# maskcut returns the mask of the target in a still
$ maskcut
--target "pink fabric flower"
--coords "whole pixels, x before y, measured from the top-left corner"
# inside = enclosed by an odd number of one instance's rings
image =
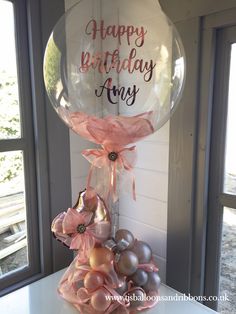
[[[62,224],[63,228],[63,233],[71,235],[71,240],[70,249],[76,250],[80,250],[82,245],[94,246],[95,242],[95,240],[93,236],[89,232],[89,231],[93,226],[94,225],[89,226],[93,213],[85,212],[79,213],[76,209],[70,208],[69,208],[66,214]]]
[[[61,242],[68,247],[70,247],[71,241],[71,237],[63,232],[63,228],[62,224],[64,219],[66,215],[66,212],[62,212],[64,213],[60,213],[53,221],[52,224],[51,229],[53,233],[53,234],[57,240]]]
[[[132,171],[134,167],[136,160],[136,147],[134,146],[126,148],[127,147],[119,147],[105,146],[100,149],[89,149],[82,151],[82,155],[91,163],[91,166],[87,182],[87,191],[90,188],[94,170],[96,168],[102,168],[104,173],[104,179],[105,185],[108,189],[105,198],[108,199],[111,194],[113,197],[114,202],[118,199],[117,182],[117,175],[126,172],[126,177],[131,184],[132,190],[133,199],[136,200],[135,185],[135,180]],[[99,188],[100,183],[98,179],[95,188],[95,189],[100,195],[102,192]]]
[[[79,212],[78,210],[73,208],[69,208],[66,213],[59,214],[54,220],[52,224],[52,231],[57,239],[67,245],[70,249],[79,251],[78,256],[79,262],[83,263],[88,260],[91,249],[93,249],[96,243],[100,243],[104,241],[109,237],[110,231],[110,221],[92,221],[94,212],[83,211]]]
[[[70,113],[69,119],[71,129],[86,139],[102,146],[102,149],[98,149],[86,150],[82,152],[83,156],[92,164],[87,181],[87,190],[89,190],[91,186],[90,184],[93,177],[94,168],[102,168],[105,173],[104,174],[102,181],[105,187],[101,191],[99,181],[98,179],[94,188],[94,189],[108,201],[110,195],[112,195],[114,203],[117,199],[118,191],[116,190],[117,186],[117,174],[125,174],[127,179],[130,183],[133,199],[136,200],[135,189],[135,179],[133,174],[133,170],[136,158],[135,147],[125,147],[146,137],[154,132],[153,122],[156,118],[156,112],[150,111],[132,117],[118,116],[114,116],[110,115],[103,118],[99,118],[95,116],[89,115],[83,112],[76,112]],[[106,190],[104,194],[104,189]]]

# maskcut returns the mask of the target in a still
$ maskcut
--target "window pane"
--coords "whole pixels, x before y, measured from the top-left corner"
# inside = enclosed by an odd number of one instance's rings
[[[10,272],[21,268],[28,265],[27,241],[26,226],[26,217],[25,194],[23,153],[19,150],[14,152],[8,152],[0,153],[0,277]]]
[[[16,57],[15,39],[14,24],[14,15],[13,6],[11,2],[3,0],[0,0],[0,40],[1,44],[0,53],[0,139],[7,139],[18,138],[21,136],[20,115],[19,101],[17,76]]]
[[[229,87],[228,110],[227,126],[226,149],[225,175],[225,179],[224,192],[227,193],[236,195],[236,146],[235,142],[236,130],[236,76],[236,44],[232,45],[231,55],[230,76]]]
[[[220,289],[220,295],[222,296],[226,294],[230,300],[228,302],[226,301],[219,302],[219,307],[218,309],[220,313],[236,313],[236,297],[235,299],[236,293],[236,209],[224,208],[223,227],[222,241],[221,258],[221,266]]]

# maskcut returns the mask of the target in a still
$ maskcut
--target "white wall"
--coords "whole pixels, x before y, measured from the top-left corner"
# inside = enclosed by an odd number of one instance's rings
[[[136,237],[147,242],[151,245],[160,270],[160,274],[163,281],[165,281],[166,265],[167,219],[168,172],[169,150],[169,122],[165,126],[153,135],[141,142],[137,143],[138,159],[135,169],[136,182],[137,202],[134,202],[129,195],[123,195],[120,199],[120,228],[126,228],[133,232]],[[76,202],[79,191],[85,188],[86,182],[86,176],[89,170],[89,164],[80,154],[83,149],[92,147],[92,144],[84,140],[77,135],[71,132],[70,136],[71,146],[71,171],[72,193],[72,204]],[[72,0],[65,0],[66,10],[78,1]]]
[[[88,174],[89,170],[89,164],[87,160],[81,155],[82,150],[84,149],[93,147],[93,144],[83,139],[78,135],[71,131],[70,134],[70,143],[71,165],[71,174],[72,196],[72,204],[73,206],[76,202],[80,191],[85,189],[86,185],[86,178]]]
[[[120,228],[126,228],[133,232],[136,236],[138,238],[148,242],[151,246],[155,255],[155,258],[159,267],[162,280],[165,281],[166,271],[166,257],[167,223],[167,208],[168,186],[168,173],[169,151],[169,123],[168,123],[153,135],[141,142],[137,143],[138,159],[135,169],[137,201],[133,201],[129,195],[123,196],[120,199]]]

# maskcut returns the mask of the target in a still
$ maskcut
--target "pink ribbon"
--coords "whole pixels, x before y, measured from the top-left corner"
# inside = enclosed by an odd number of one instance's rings
[[[94,247],[96,243],[101,243],[109,237],[110,231],[110,221],[92,221],[93,213],[84,211],[85,212],[78,212],[75,208],[70,208],[65,212],[60,214],[53,220],[52,227],[52,231],[57,239],[62,242],[73,250],[79,250],[77,258],[80,263],[86,263],[89,257],[90,252]],[[81,226],[82,229],[80,233],[79,227]]]
[[[129,308],[130,304],[125,297],[127,294],[131,294],[137,290],[141,290],[145,293],[140,287],[132,287],[132,285],[129,281],[128,286],[128,290],[123,296],[123,300],[121,297],[115,290],[118,287],[122,286],[124,282],[125,278],[119,278],[115,271],[113,262],[101,265],[93,269],[87,265],[79,265],[76,257],[61,279],[58,289],[61,296],[66,300],[74,305],[81,313],[86,314],[95,314],[97,313],[93,308],[89,302],[93,294],[87,291],[82,285],[84,279],[87,273],[91,271],[95,271],[98,272],[104,276],[104,285],[99,288],[105,289],[110,296],[117,296],[117,300],[114,300],[104,314],[112,313],[121,314],[129,314],[148,309],[153,307],[157,304],[158,300],[156,297],[154,300],[146,301],[139,307],[135,310]],[[157,269],[153,263],[147,264],[139,265],[139,268],[142,268],[148,271],[156,271]],[[152,291],[147,295],[157,297],[159,293],[156,291]]]
[[[153,126],[156,119],[156,113],[149,111],[132,117],[118,116],[107,116],[103,118],[92,116],[82,112],[76,112],[70,113],[68,120],[70,123],[70,127],[77,133],[86,139],[94,143],[102,146],[102,149],[90,149],[82,152],[83,156],[92,164],[87,182],[87,199],[88,197],[89,191],[94,170],[94,168],[103,168],[105,172],[104,177],[101,181],[108,180],[107,194],[104,198],[108,198],[112,194],[114,202],[117,198],[117,194],[116,190],[117,182],[117,173],[121,172],[124,170],[128,173],[131,178],[133,199],[136,200],[135,189],[135,181],[132,172],[136,158],[135,146],[131,147],[127,147],[127,146],[140,140],[154,132]],[[112,161],[108,157],[110,153],[114,153],[118,155],[117,159]],[[96,183],[96,191],[103,196],[104,186],[100,192]]]
[[[123,285],[125,278],[119,278],[116,273],[114,269],[113,260],[109,263],[101,265],[95,268],[91,268],[90,266],[86,265],[79,265],[76,257],[63,276],[59,284],[58,291],[61,296],[66,300],[71,303],[79,310],[84,314],[95,314],[96,312],[89,303],[87,304],[90,300],[94,292],[92,293],[88,292],[84,287],[78,287],[78,283],[82,282],[88,272],[92,271],[99,272],[104,278],[105,284],[100,288],[106,290],[108,294],[119,297],[120,295],[113,289],[115,289]],[[115,300],[104,313],[111,313],[120,306],[126,307],[130,304],[126,304],[123,300]]]
[[[108,187],[107,200],[111,193],[113,197],[113,201],[117,201],[117,174],[126,171],[131,177],[132,191],[133,199],[136,200],[135,185],[135,179],[132,171],[134,167],[136,160],[136,146],[128,147],[121,147],[103,146],[102,149],[90,149],[82,151],[82,155],[92,164],[90,170],[87,181],[87,191],[91,190],[91,181],[93,174],[95,168],[102,168],[108,171],[108,175],[104,174],[104,180],[108,179]]]
[[[141,269],[147,272],[158,272],[159,270],[152,261],[151,263],[147,264],[140,264],[138,265],[138,269]]]

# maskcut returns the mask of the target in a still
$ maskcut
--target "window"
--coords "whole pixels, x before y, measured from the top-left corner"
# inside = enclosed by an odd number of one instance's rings
[[[206,289],[213,295],[222,295],[227,294],[229,301],[219,302],[212,302],[210,305],[222,313],[236,311],[236,306],[234,302],[236,291],[235,262],[236,264],[236,162],[235,164],[236,152],[235,137],[236,131],[235,127],[236,117],[236,94],[235,90],[236,78],[235,70],[236,68],[236,26],[223,29],[217,31],[216,59],[216,67],[214,83],[214,95],[212,117],[211,148],[210,164],[208,213],[207,242],[206,269]]]
[[[64,12],[64,0],[0,0],[0,136],[0,268],[0,296],[69,265],[73,255],[54,240],[50,230],[51,221],[63,208],[67,209],[71,204],[70,172],[69,131],[60,121],[48,102],[45,93],[43,81],[43,58],[46,42],[55,23]]]
[[[219,305],[218,310],[223,313],[227,311],[232,312],[236,311],[236,306],[234,303],[236,292],[236,279],[235,275],[236,255],[236,146],[235,142],[236,126],[236,92],[235,88],[236,84],[236,43],[231,44],[230,65],[228,100],[228,109],[226,130],[225,149],[224,185],[224,194],[222,198],[222,205],[226,205],[223,210],[223,221],[222,238],[221,249],[220,280],[219,284],[220,288],[220,295],[227,293],[230,300],[229,302],[220,302]],[[235,30],[235,43],[236,41],[236,28]],[[234,208],[230,208],[227,206],[234,206]],[[232,203],[228,204],[227,200]]]
[[[229,97],[230,67],[235,72],[233,52],[236,41],[235,27],[236,23],[236,4],[232,1],[227,2],[206,0],[192,2],[180,1],[182,5],[169,1],[160,1],[169,4],[169,11],[177,22],[177,27],[183,39],[187,60],[187,74],[186,85],[182,100],[171,120],[170,129],[170,152],[167,255],[167,284],[180,291],[195,296],[217,296],[230,290],[229,298],[232,302],[232,286],[234,281],[231,262],[233,261],[233,249],[235,238],[233,234],[236,203],[234,191],[234,169],[232,165],[233,156],[232,149],[236,147],[232,142],[235,136],[234,127],[236,121],[234,116],[235,102],[230,104]],[[218,307],[223,312],[235,312],[235,305],[225,302]],[[215,301],[204,303],[215,310],[218,305]],[[230,238],[234,240],[230,244],[231,259],[229,260],[227,246]],[[235,86],[230,93],[234,94]],[[226,280],[219,278],[223,275]]]
[[[235,88],[236,84],[236,43],[232,43],[230,49],[230,71],[228,80],[229,84],[227,114],[226,138],[225,141],[226,146],[225,149],[225,156],[224,179],[224,193],[234,195],[236,195],[236,147],[235,143],[236,125],[235,121],[236,119],[236,92]],[[236,42],[236,37],[235,40]]]
[[[0,42],[2,43],[0,51],[0,278],[1,288],[7,287],[9,283],[13,283],[31,276],[39,271],[40,258],[39,251],[35,249],[39,247],[38,236],[35,165],[33,137],[32,110],[29,79],[29,66],[27,58],[28,52],[24,40],[26,35],[23,20],[24,17],[20,11],[19,6],[9,1],[4,0],[0,0]],[[20,29],[16,26],[19,22],[22,24]]]

